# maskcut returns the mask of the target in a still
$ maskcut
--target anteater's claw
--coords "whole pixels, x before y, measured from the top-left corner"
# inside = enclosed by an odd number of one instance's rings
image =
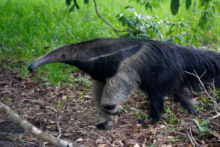
[[[31,64],[28,68],[28,69],[31,73],[33,70],[33,65]]]

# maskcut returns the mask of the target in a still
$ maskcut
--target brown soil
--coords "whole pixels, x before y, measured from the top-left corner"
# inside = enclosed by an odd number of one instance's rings
[[[92,89],[87,85],[80,84],[76,88],[64,86],[48,86],[39,80],[33,80],[37,73],[28,74],[25,80],[20,79],[17,73],[9,70],[0,65],[0,101],[7,105],[13,110],[39,128],[55,136],[59,136],[59,126],[61,133],[61,138],[67,140],[71,140],[81,144],[93,147],[94,146],[102,147],[115,146],[133,146],[137,147],[142,146],[161,146],[165,147],[176,146],[192,146],[189,136],[191,127],[192,138],[201,146],[220,146],[220,123],[219,118],[213,119],[210,122],[208,126],[211,130],[207,132],[204,136],[200,137],[198,129],[193,120],[195,116],[190,115],[179,106],[179,104],[174,103],[172,99],[166,97],[166,109],[170,108],[170,113],[166,112],[170,115],[164,115],[161,121],[156,126],[139,124],[138,122],[141,122],[141,117],[147,114],[146,104],[147,98],[138,92],[134,93],[130,101],[123,105],[122,111],[117,115],[115,117],[112,123],[113,126],[111,130],[101,131],[96,129],[95,124],[97,120],[97,116],[90,92],[83,95],[81,99],[79,99],[85,89]],[[0,114],[0,146],[7,147],[11,147],[20,146],[24,147],[43,146],[44,143],[47,146],[52,146],[40,140],[29,133],[25,133],[23,129],[7,120],[4,116]],[[208,106],[203,106],[202,102],[197,98],[199,107],[205,107],[205,112],[199,111],[197,116],[200,120],[204,120],[210,118],[215,115],[212,105]],[[82,76],[88,78],[85,74],[78,72],[73,74],[76,76]],[[203,93],[202,93],[205,97],[207,96]]]

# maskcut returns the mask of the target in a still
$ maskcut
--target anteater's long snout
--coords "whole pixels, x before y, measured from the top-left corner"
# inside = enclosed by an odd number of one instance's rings
[[[43,65],[48,64],[54,62],[54,59],[52,58],[48,55],[44,56],[38,59],[31,64],[28,68],[29,71],[31,72],[35,69]]]
[[[54,50],[46,54],[33,62],[28,68],[28,69],[30,72],[39,67],[43,65],[45,65],[51,63],[57,62],[64,63],[68,60],[72,60],[73,58],[72,53],[73,53],[72,49],[70,45],[66,45],[66,46],[61,47]]]

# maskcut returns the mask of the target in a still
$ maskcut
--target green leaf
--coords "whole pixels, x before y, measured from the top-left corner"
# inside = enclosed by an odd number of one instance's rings
[[[74,5],[75,5],[78,10],[79,8],[79,6],[76,0],[74,0]]]
[[[202,132],[206,132],[211,130],[207,127],[203,127],[199,130]]]
[[[208,125],[209,124],[209,120],[204,120],[201,124],[201,126]]]
[[[192,1],[190,0],[186,0],[186,4],[185,2],[186,6],[186,9],[189,9],[191,5]]]
[[[204,104],[207,104],[207,101],[205,97],[203,96],[201,96],[201,99]]]
[[[63,105],[62,101],[59,100],[57,104],[57,107],[63,107]]]
[[[72,0],[66,0],[66,4],[69,6],[70,5]]]
[[[73,5],[69,10],[70,12],[74,11],[75,5]]]
[[[150,3],[148,1],[145,5],[145,8],[146,10],[150,8],[152,11],[152,7]]]
[[[202,0],[202,6],[206,5],[207,3],[208,5],[209,0]]]
[[[89,3],[89,0],[84,0],[84,3],[87,4]]]
[[[131,6],[126,6],[125,9],[134,8]]]
[[[183,35],[179,34],[176,36],[182,43],[185,43],[185,40]]]
[[[170,6],[172,14],[175,15],[178,13],[179,8],[180,4],[180,0],[171,0],[171,6]]]

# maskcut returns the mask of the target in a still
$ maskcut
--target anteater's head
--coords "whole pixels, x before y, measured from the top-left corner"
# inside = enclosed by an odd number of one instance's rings
[[[69,64],[76,66],[77,66],[77,63],[82,62],[88,61],[93,61],[100,58],[107,56],[116,54],[116,53],[120,52],[120,49],[127,48],[130,44],[122,40],[110,39],[96,39],[88,41],[64,46],[54,50],[41,57],[32,63],[28,68],[29,72],[43,65],[51,63],[58,62]]]
[[[72,45],[66,45],[62,47],[61,47],[50,52],[41,57],[33,62],[28,68],[29,71],[32,71],[37,68],[43,65],[51,63],[59,62],[64,63],[68,63],[73,61],[74,60],[75,60],[77,53],[77,48],[76,48]]]

